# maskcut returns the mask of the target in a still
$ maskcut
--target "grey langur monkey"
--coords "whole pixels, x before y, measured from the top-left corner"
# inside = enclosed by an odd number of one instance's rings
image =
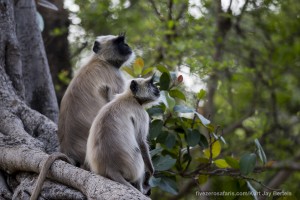
[[[138,190],[144,194],[148,193],[143,188],[145,170],[152,177],[154,170],[150,156],[147,142],[147,138],[149,127],[149,117],[143,106],[158,99],[160,95],[160,91],[153,83],[153,77],[145,79],[141,78],[132,80],[129,87],[122,93],[117,95],[111,102],[107,104],[100,110],[91,127],[87,143],[86,161],[92,171],[98,174],[133,188],[132,184],[134,184]]]
[[[82,67],[80,69],[70,83],[65,93],[61,102],[58,126],[58,134],[61,152],[69,156],[76,165],[82,167],[85,159],[86,145],[90,127],[95,117],[100,109],[111,100],[113,95],[123,92],[125,83],[121,71],[119,70],[122,65],[129,64],[134,60],[135,54],[126,43],[124,33],[117,36],[110,35],[97,37],[92,49],[94,53],[87,63]]]

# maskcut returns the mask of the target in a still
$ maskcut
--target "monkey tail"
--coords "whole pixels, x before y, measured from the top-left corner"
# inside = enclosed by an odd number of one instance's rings
[[[47,174],[47,173],[51,166],[55,161],[56,160],[60,159],[65,161],[69,163],[72,163],[70,159],[64,154],[59,152],[52,153],[54,154],[49,155],[41,170],[33,190],[30,200],[37,200],[43,185],[44,180],[45,181]]]

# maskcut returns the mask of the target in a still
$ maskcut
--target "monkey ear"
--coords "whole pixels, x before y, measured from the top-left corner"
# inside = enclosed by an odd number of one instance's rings
[[[155,71],[151,77],[150,82],[153,83],[155,78],[156,73]]]
[[[94,42],[93,51],[94,53],[98,53],[101,48],[100,45],[101,44],[97,41]]]
[[[123,35],[119,35],[115,40],[116,45],[117,44],[126,42],[125,41],[125,36]]]
[[[136,81],[134,80],[132,80],[130,85],[130,89],[134,95],[135,94],[136,94],[138,90],[138,85]]]

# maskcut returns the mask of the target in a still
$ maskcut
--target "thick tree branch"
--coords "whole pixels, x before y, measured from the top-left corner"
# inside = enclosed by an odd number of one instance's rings
[[[87,196],[88,199],[149,199],[141,193],[136,190],[134,190],[123,185],[110,180],[79,168],[73,166],[63,161],[59,160],[55,161],[50,169],[47,177],[51,179],[70,186],[77,189]],[[48,155],[41,151],[20,146],[13,145],[9,148],[0,146],[0,151],[2,152],[0,156],[0,164],[1,170],[12,172],[23,171],[29,171],[39,173],[44,163],[48,157]],[[7,137],[1,135],[0,139],[1,143],[5,140],[7,140]],[[19,155],[21,159],[15,156],[15,155]]]

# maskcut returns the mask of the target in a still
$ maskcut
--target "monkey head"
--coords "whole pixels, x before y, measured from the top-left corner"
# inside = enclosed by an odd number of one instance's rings
[[[121,34],[117,36],[111,35],[102,36],[98,36],[93,46],[93,51],[98,58],[105,61],[118,68],[119,68],[123,65],[131,64],[134,60],[135,58],[135,54],[130,47],[126,42],[125,34]]]
[[[141,105],[149,103],[155,101],[159,98],[160,94],[160,92],[158,88],[153,84],[154,75],[151,77],[146,79],[142,78],[133,79],[130,84],[130,89],[133,95],[138,101]]]

